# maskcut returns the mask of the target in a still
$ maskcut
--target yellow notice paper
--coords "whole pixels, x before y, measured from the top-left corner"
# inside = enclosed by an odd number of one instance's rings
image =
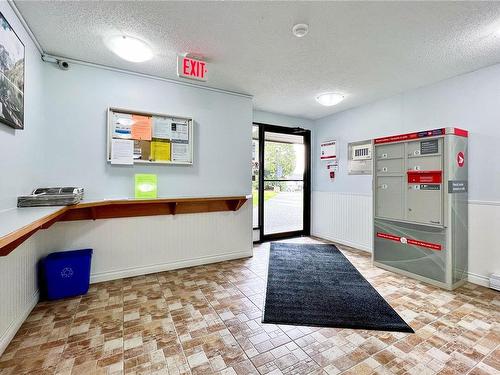
[[[163,141],[157,140],[153,140],[151,143],[151,159],[155,161],[170,161],[171,159],[171,147],[170,142]]]
[[[132,115],[133,123],[131,127],[131,138],[135,140],[151,140],[152,136],[152,119],[148,116]]]

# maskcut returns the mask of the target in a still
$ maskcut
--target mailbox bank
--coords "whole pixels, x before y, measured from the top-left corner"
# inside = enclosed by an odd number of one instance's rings
[[[468,188],[467,131],[455,128],[443,128],[426,131],[380,138],[374,140],[373,190],[374,240],[373,263],[380,267],[425,281],[447,289],[456,288],[467,280],[468,254]]]

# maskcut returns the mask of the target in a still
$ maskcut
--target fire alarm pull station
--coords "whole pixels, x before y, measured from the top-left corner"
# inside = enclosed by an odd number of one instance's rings
[[[372,257],[374,265],[428,282],[450,290],[462,285],[467,280],[468,258],[468,192],[467,131],[455,128],[442,128],[427,131],[379,138],[374,140],[373,190],[374,194],[374,249]]]

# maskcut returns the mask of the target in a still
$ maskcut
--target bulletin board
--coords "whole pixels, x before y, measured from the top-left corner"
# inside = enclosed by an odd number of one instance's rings
[[[109,108],[107,119],[107,161],[113,164],[123,165],[144,164],[183,165],[193,165],[193,119],[188,117],[146,112],[116,108]]]

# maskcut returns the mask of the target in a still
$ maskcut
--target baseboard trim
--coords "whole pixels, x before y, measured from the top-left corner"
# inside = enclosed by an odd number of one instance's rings
[[[11,323],[7,329],[0,338],[0,356],[1,356],[19,329],[25,321],[31,312],[38,302],[39,298],[39,294],[38,289],[33,295],[27,306],[25,308],[24,312],[21,314],[13,321]]]
[[[206,257],[202,257],[180,261],[157,264],[147,266],[135,267],[119,270],[92,274],[90,282],[95,283],[131,277],[166,271],[183,268],[190,267],[236,259],[247,258],[253,256],[253,250],[249,251],[235,252]]]
[[[329,241],[334,242],[348,246],[371,253],[372,253],[372,248],[368,246],[354,242],[345,240],[323,235],[315,234],[317,233],[312,233],[312,237],[313,236],[321,240],[321,239]]]
[[[469,272],[468,275],[468,281],[471,283],[486,287],[489,287],[489,278],[485,276]]]

